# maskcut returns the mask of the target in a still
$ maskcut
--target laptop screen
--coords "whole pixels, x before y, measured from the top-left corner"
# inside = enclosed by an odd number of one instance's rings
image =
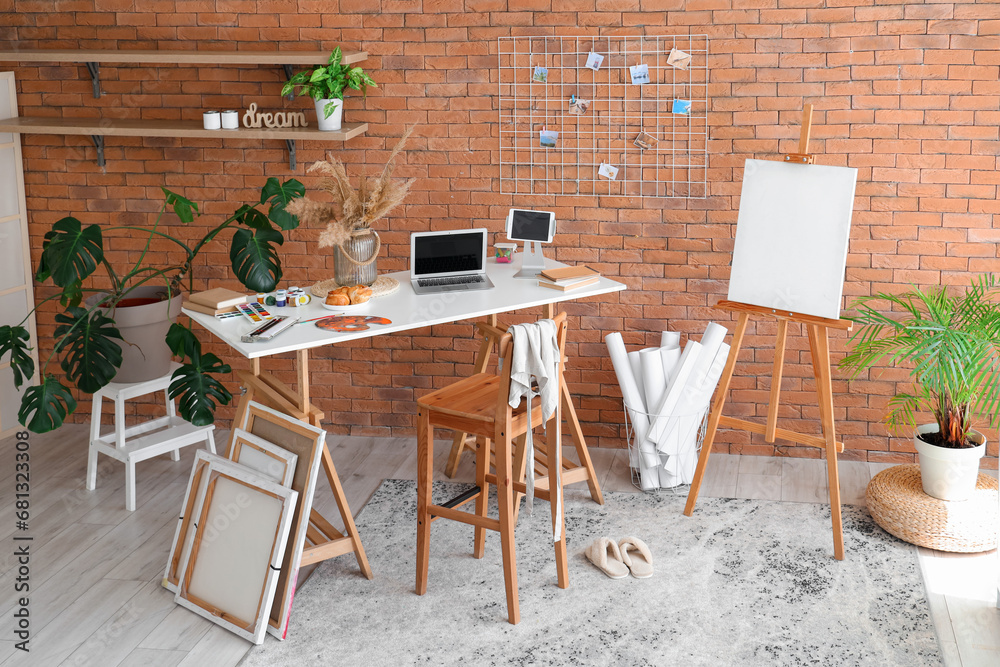
[[[482,270],[484,258],[483,248],[484,236],[482,231],[472,231],[460,233],[414,237],[413,260],[413,276],[454,272],[473,272]]]

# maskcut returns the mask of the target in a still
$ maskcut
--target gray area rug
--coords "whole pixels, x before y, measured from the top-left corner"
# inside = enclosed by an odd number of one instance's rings
[[[416,490],[414,481],[386,480],[360,514],[357,522],[376,579],[364,580],[351,555],[325,562],[295,596],[287,641],[270,638],[247,655],[243,666],[346,665],[937,665],[942,664],[914,549],[877,528],[863,508],[844,507],[846,560],[833,560],[829,508],[823,505],[701,498],[692,518],[682,516],[685,496],[607,493],[604,507],[587,500],[571,500],[566,509],[571,588],[557,588],[548,503],[537,502],[532,517],[523,511],[515,534],[522,622],[508,625],[498,535],[488,531],[486,557],[478,561],[471,556],[473,528],[443,519],[433,524],[428,591],[425,596],[414,595]],[[603,535],[619,539],[633,534],[646,541],[654,555],[653,578],[612,580],[593,567],[582,553],[591,540]],[[443,502],[467,487],[452,483],[437,483],[434,502]]]

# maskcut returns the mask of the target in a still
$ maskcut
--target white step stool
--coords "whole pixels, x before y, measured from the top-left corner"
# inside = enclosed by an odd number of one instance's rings
[[[196,426],[176,415],[174,403],[169,397],[168,390],[172,373],[181,365],[173,363],[167,374],[157,379],[135,383],[119,383],[111,382],[93,395],[93,401],[86,487],[91,491],[96,488],[96,479],[98,452],[126,463],[126,509],[133,512],[136,507],[135,463],[169,452],[173,461],[179,461],[179,448],[204,441],[208,450],[215,454],[214,425]],[[125,400],[163,390],[167,415],[129,428],[125,427]],[[101,436],[101,417],[104,398],[113,401],[115,408],[115,424],[114,431]]]

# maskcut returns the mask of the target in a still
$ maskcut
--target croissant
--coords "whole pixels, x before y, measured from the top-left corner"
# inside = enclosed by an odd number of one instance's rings
[[[364,303],[370,300],[373,293],[371,289],[362,285],[355,285],[349,289],[348,295],[350,299],[351,304],[359,304]]]
[[[325,303],[332,306],[343,306],[350,305],[351,302],[349,297],[345,294],[340,294],[335,291],[329,293],[326,298]]]

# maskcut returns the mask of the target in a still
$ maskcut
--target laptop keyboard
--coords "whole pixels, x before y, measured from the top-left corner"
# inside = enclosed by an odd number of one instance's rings
[[[484,276],[479,275],[448,277],[418,279],[417,284],[421,287],[441,286],[446,285],[471,284],[477,284],[485,282]]]

